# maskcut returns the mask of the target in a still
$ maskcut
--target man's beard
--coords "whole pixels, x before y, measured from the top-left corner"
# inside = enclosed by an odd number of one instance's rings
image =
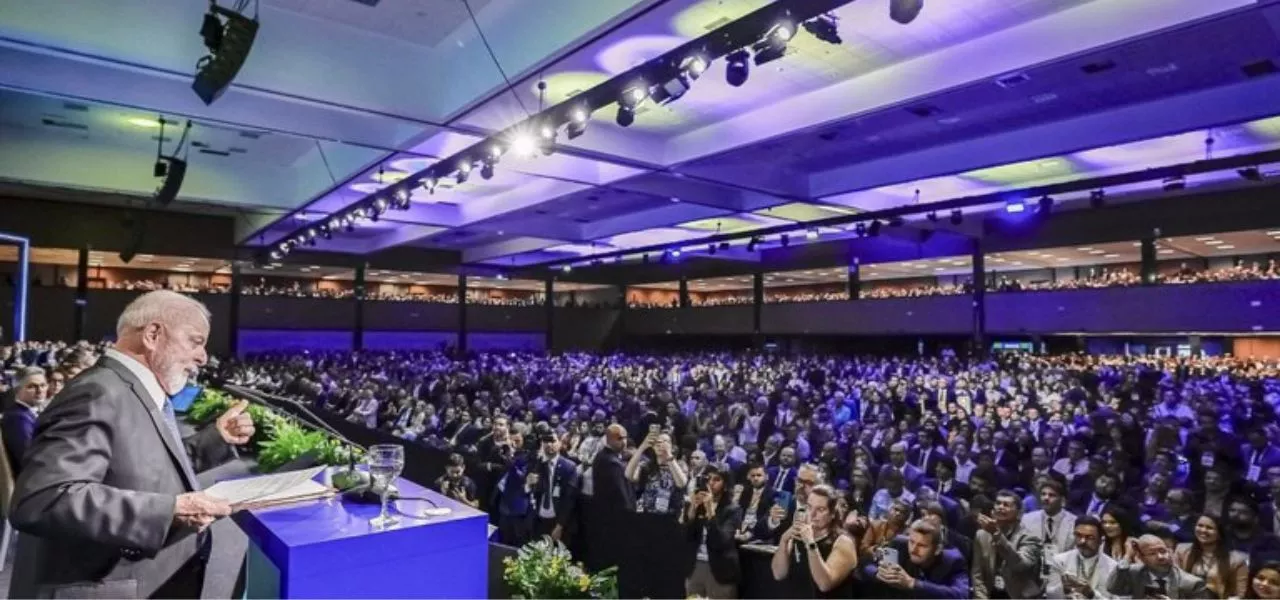
[[[155,362],[155,369],[157,372],[157,378],[160,385],[166,394],[171,395],[176,394],[186,386],[188,380],[188,376],[186,370],[177,365],[167,357],[166,357],[163,348]]]

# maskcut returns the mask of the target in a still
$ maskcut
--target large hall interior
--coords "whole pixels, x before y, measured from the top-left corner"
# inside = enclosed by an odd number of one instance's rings
[[[1280,598],[1280,0],[14,0],[0,3],[0,511],[4,521],[0,582],[13,596],[57,597],[73,583],[93,597],[183,595],[184,576],[204,577],[205,597]],[[171,312],[137,309],[149,297],[204,306],[204,354],[181,393],[166,392],[158,441],[215,429],[234,450],[227,476],[183,484],[194,495],[241,476],[312,470],[330,496],[265,508],[243,503],[208,527],[230,558],[208,551],[205,523],[187,542],[205,545],[170,577],[141,574],[183,543],[175,533],[153,552],[91,535],[81,548],[112,559],[83,577],[38,562],[79,535],[39,494],[56,436],[100,439],[59,419],[130,346],[124,333],[137,318],[171,319]],[[378,456],[398,446],[398,493],[378,492]],[[172,456],[179,475],[206,465],[190,448]],[[253,421],[251,439],[227,434],[239,413]],[[363,496],[333,481],[362,480]]]

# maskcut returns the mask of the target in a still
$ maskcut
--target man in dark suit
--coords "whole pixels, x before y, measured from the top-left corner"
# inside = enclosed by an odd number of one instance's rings
[[[23,457],[34,435],[38,411],[46,401],[48,385],[44,370],[38,367],[28,367],[21,372],[14,390],[13,402],[6,407],[0,420],[5,450],[13,473],[15,477],[19,474]]]
[[[201,492],[195,472],[221,464],[236,455],[230,445],[246,443],[254,432],[243,401],[219,418],[214,426],[182,440],[170,400],[208,359],[204,346],[210,330],[209,314],[201,303],[177,293],[160,291],[138,297],[125,309],[117,324],[118,342],[97,365],[75,377],[41,415],[13,495],[10,521],[22,532],[9,597],[135,598],[140,597],[231,597],[248,542],[227,516],[232,508],[224,501]]]
[[[620,554],[617,531],[628,523],[628,515],[635,512],[636,498],[630,482],[625,475],[626,462],[621,456],[627,445],[627,430],[615,422],[606,429],[603,447],[597,453],[592,464],[592,500],[586,513],[588,524],[584,528],[586,540],[586,566],[591,569],[599,569],[616,565]]]
[[[1179,599],[1212,598],[1213,594],[1207,590],[1204,580],[1175,566],[1172,560],[1172,553],[1160,538],[1152,535],[1144,535],[1137,539],[1130,538],[1125,558],[1118,563],[1108,586],[1108,592],[1119,596],[1140,599],[1160,598]]]
[[[897,551],[898,558],[896,562],[870,560],[864,570],[864,580],[877,582],[880,586],[873,595],[877,597],[917,598],[948,598],[961,599],[970,597],[970,583],[966,561],[957,550],[946,548],[943,539],[942,529],[932,522],[922,519],[912,524],[905,539],[901,536],[895,539],[888,545]]]
[[[561,455],[560,442],[554,432],[548,431],[541,434],[541,447],[537,468],[540,478],[539,484],[534,492],[536,518],[534,530],[536,536],[548,535],[559,541],[567,541],[571,536],[580,485],[576,468],[573,462]]]
[[[883,489],[886,485],[884,481],[885,473],[891,470],[896,471],[901,474],[905,488],[912,491],[916,490],[924,481],[924,472],[914,465],[907,462],[907,444],[903,442],[897,442],[890,446],[889,455],[889,462],[881,467],[877,480],[877,487]]]
[[[796,464],[796,449],[791,446],[786,446],[780,451],[778,466],[768,468],[769,484],[775,493],[782,492],[792,494],[795,490],[795,481],[798,471]]]

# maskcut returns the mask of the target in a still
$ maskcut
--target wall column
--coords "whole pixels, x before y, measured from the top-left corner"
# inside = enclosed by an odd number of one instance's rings
[[[985,296],[986,292],[985,261],[985,256],[982,250],[980,241],[975,240],[972,261],[972,279],[974,283],[972,293],[973,318],[972,336],[973,352],[978,356],[986,356],[987,352],[986,343],[986,315]]]
[[[544,283],[544,302],[546,314],[546,323],[544,347],[547,352],[551,351],[554,345],[555,313],[554,290],[554,277],[549,275]]]
[[[459,351],[463,353],[467,352],[468,344],[467,305],[467,276],[464,274],[459,274],[457,287],[458,317],[458,333],[457,347]]]
[[[238,356],[238,336],[240,316],[240,306],[242,291],[242,281],[241,268],[238,261],[233,261],[231,267],[231,280],[229,294],[229,310],[227,326],[229,330],[228,346],[231,356]]]
[[[89,275],[89,267],[90,247],[82,246],[79,250],[77,264],[77,279],[74,303],[74,319],[73,328],[75,341],[84,340],[87,327],[87,307],[88,299],[87,295]]]
[[[1155,244],[1156,240],[1154,235],[1144,237],[1141,241],[1141,261],[1140,274],[1143,285],[1155,285],[1157,282],[1157,249]]]
[[[366,279],[367,263],[362,262],[356,266],[354,289],[354,316],[353,339],[353,350],[360,351],[364,349],[364,301],[366,293]]]
[[[756,347],[761,347],[763,341],[761,336],[762,326],[762,309],[764,302],[764,275],[761,271],[753,274],[753,325],[752,329]]]
[[[858,300],[860,297],[860,264],[858,259],[855,257],[848,267],[847,286],[847,296],[849,300]]]
[[[679,280],[678,295],[678,306],[681,308],[689,308],[691,304],[688,289],[688,280],[686,276],[682,275]]]

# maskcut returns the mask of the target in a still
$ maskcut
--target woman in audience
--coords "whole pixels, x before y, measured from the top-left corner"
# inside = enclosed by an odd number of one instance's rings
[[[819,485],[810,490],[804,511],[797,511],[792,527],[784,532],[771,562],[771,568],[775,580],[782,582],[788,598],[851,598],[853,593],[850,575],[858,562],[856,544],[840,527],[835,512],[836,493],[827,485]]]
[[[1255,567],[1251,579],[1251,585],[1247,598],[1261,600],[1280,600],[1280,562],[1267,562]]]
[[[1174,564],[1179,568],[1203,579],[1207,588],[1220,598],[1230,598],[1239,597],[1247,593],[1248,581],[1248,555],[1230,550],[1223,535],[1223,531],[1218,520],[1210,515],[1201,515],[1196,521],[1193,542],[1179,544],[1174,553]]]
[[[1103,550],[1104,554],[1116,560],[1121,560],[1125,557],[1128,541],[1131,537],[1135,537],[1137,533],[1129,514],[1125,509],[1113,503],[1104,510],[1100,518],[1104,537]]]
[[[731,500],[726,491],[731,476],[718,465],[709,463],[698,477],[692,497],[681,517],[684,524],[693,554],[692,567],[686,577],[686,593],[691,596],[719,599],[737,598],[737,584],[740,578],[740,567],[735,535],[742,518],[742,512]]]

